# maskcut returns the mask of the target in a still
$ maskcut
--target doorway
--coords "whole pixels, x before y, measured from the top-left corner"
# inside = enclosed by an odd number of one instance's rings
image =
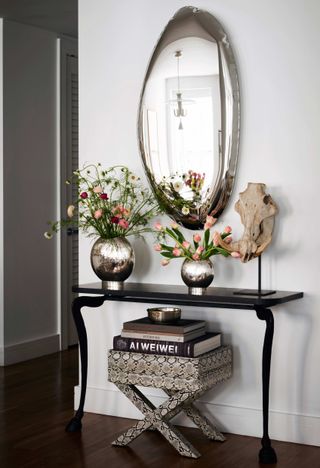
[[[65,182],[73,173],[78,167],[79,162],[78,149],[78,64],[77,51],[74,43],[67,40],[62,39],[60,51],[61,63],[61,107],[60,111],[61,121],[61,153],[60,158],[61,178],[61,199],[60,208],[62,217],[66,217],[66,207],[74,203],[77,199],[77,186],[72,184],[66,186]],[[78,339],[71,312],[72,302],[76,295],[72,291],[72,285],[78,284],[78,230],[70,228],[61,232],[61,348],[65,349],[77,343]]]

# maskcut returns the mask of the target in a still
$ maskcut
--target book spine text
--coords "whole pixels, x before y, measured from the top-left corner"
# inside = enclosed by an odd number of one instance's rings
[[[193,357],[192,353],[193,347],[191,344],[185,343],[172,342],[155,340],[141,339],[126,338],[121,336],[115,336],[113,342],[113,346],[114,350],[134,352],[149,354],[169,355],[173,355],[185,357]]]

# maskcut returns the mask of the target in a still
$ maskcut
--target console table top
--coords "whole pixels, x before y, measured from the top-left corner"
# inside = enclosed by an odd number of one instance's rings
[[[225,307],[247,309],[254,309],[260,306],[264,308],[271,307],[291,301],[299,299],[303,297],[303,292],[277,291],[269,296],[241,295],[234,294],[242,290],[233,288],[209,287],[203,295],[193,295],[188,292],[188,288],[183,285],[171,285],[161,284],[124,282],[122,290],[113,290],[104,288],[101,281],[99,282],[73,286],[72,291],[78,293],[85,294],[104,295],[109,300],[158,303],[187,305],[207,307]]]

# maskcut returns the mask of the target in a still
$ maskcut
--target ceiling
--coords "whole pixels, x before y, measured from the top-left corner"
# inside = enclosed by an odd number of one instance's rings
[[[0,17],[22,23],[31,25],[55,32],[60,35],[70,36],[76,38],[78,37],[78,0],[0,0]]]

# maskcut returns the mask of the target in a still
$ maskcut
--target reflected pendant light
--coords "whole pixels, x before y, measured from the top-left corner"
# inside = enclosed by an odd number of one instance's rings
[[[187,110],[183,107],[183,103],[186,103],[191,104],[195,101],[189,100],[183,100],[182,95],[180,83],[180,57],[182,56],[182,52],[181,50],[177,50],[174,55],[174,56],[177,60],[177,86],[176,99],[175,99],[170,102],[176,106],[173,110],[174,114],[175,117],[179,118],[179,124],[178,129],[183,131],[182,117],[185,117],[187,114]]]

